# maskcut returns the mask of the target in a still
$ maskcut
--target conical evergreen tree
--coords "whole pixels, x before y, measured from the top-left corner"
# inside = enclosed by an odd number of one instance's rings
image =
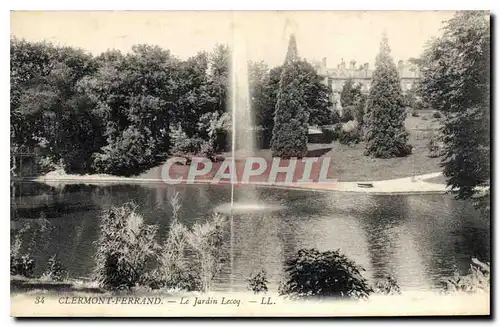
[[[372,77],[371,87],[367,101],[367,109],[368,111],[366,119],[367,128],[365,137],[366,143],[365,154],[377,158],[388,158],[392,157],[405,156],[411,153],[411,146],[407,144],[408,138],[408,133],[405,127],[405,122],[406,114],[399,76],[396,66],[391,56],[387,37],[384,33],[380,46],[380,52],[376,58],[376,67]]]
[[[300,63],[298,60],[296,43],[293,34],[290,39],[286,59],[280,79],[275,112],[273,132],[271,143],[272,152],[274,157],[280,157],[286,159],[294,157],[301,158],[305,156],[307,152],[307,139],[309,114],[307,110],[307,104],[305,100],[304,83],[304,76],[300,74]]]
[[[290,37],[288,45],[288,47],[285,59],[285,64],[293,62],[298,60],[298,53],[295,35],[292,34]]]

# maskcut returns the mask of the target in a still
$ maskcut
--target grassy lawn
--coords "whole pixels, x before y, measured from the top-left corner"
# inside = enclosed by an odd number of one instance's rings
[[[409,177],[429,173],[443,171],[439,164],[441,158],[430,158],[428,155],[428,145],[429,139],[437,130],[440,126],[439,120],[432,117],[432,112],[422,112],[419,117],[414,117],[409,114],[406,120],[406,126],[410,134],[409,143],[414,146],[413,153],[407,157],[386,159],[381,159],[371,158],[363,155],[365,144],[361,143],[354,146],[343,145],[337,142],[330,144],[308,144],[309,156],[329,156],[333,158],[331,162],[332,170],[335,177],[340,181],[373,181]],[[139,178],[152,178],[157,179],[161,178],[161,172],[162,164],[141,174]],[[257,151],[254,156],[265,158],[267,160],[272,160],[272,153],[270,149],[263,149]],[[221,154],[225,157],[231,157],[231,152]],[[186,167],[177,167],[177,169],[189,169]]]
[[[415,117],[408,115],[406,122],[406,126],[410,134],[409,143],[414,146],[413,153],[407,157],[386,159],[377,159],[363,155],[365,144],[361,143],[351,147],[335,142],[332,150],[325,155],[333,158],[331,163],[333,170],[339,181],[372,181],[400,178],[442,171],[442,168],[439,166],[440,158],[429,158],[427,145],[430,137],[436,132],[440,125],[437,119],[432,118],[432,113],[422,113],[419,117]]]

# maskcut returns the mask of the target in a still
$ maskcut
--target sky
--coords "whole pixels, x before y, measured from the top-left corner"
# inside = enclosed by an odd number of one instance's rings
[[[284,59],[289,36],[293,32],[296,36],[299,55],[309,60],[320,60],[326,56],[328,68],[334,68],[343,58],[347,63],[354,59],[358,65],[366,62],[373,64],[378,51],[382,33],[387,33],[393,57],[397,61],[419,56],[428,40],[441,34],[442,21],[452,18],[453,12],[449,11],[248,11],[244,12],[216,11],[66,11],[11,11],[11,35],[33,41],[47,40],[55,44],[80,47],[94,54],[98,54],[109,49],[117,49],[128,53],[134,44],[154,44],[167,49],[180,58],[185,59],[201,51],[211,51],[217,43],[231,43],[233,39],[244,40],[248,59],[256,61],[263,60],[271,67],[281,64]]]

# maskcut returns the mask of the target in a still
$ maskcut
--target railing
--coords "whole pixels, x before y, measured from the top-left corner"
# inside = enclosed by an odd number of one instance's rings
[[[37,161],[38,153],[35,151],[11,151],[11,162],[10,166],[11,170],[11,177],[21,178],[28,177],[32,177],[37,175],[38,170]]]

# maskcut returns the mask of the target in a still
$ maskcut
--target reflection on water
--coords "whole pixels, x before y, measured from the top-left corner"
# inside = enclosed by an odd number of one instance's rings
[[[456,201],[449,195],[378,196],[337,192],[333,193],[260,188],[255,192],[264,205],[279,206],[280,210],[243,210],[232,214],[230,232],[226,243],[230,258],[218,279],[217,288],[223,290],[244,290],[250,274],[264,268],[267,272],[273,289],[283,275],[283,263],[288,256],[302,248],[316,248],[322,251],[338,249],[366,269],[366,276],[372,281],[390,274],[395,277],[402,289],[431,289],[438,286],[440,279],[452,275],[455,269],[466,273],[472,256],[489,261],[490,253],[490,222],[480,218],[468,203]],[[182,204],[180,219],[188,226],[208,218],[215,209],[230,202],[230,188],[220,185],[121,185],[103,186],[71,185],[55,188],[35,183],[16,184],[12,194],[11,229],[13,234],[27,222],[49,221],[47,228],[32,228],[24,235],[23,250],[32,252],[37,262],[37,273],[42,273],[49,256],[56,254],[72,277],[89,277],[93,267],[94,241],[98,239],[100,209],[134,200],[147,223],[160,225],[160,239],[166,235],[171,217],[170,197],[177,191]]]

